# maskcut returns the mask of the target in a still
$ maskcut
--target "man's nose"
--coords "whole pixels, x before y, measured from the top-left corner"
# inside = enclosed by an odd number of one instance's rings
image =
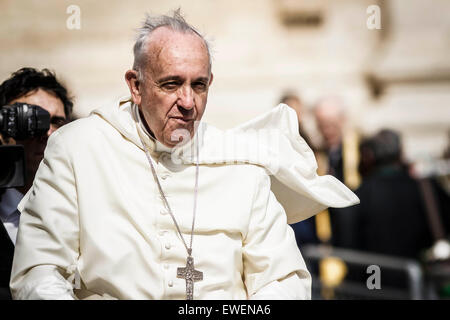
[[[194,106],[194,100],[193,91],[191,87],[189,86],[184,86],[180,88],[179,93],[177,104],[181,107],[187,110],[191,110]]]

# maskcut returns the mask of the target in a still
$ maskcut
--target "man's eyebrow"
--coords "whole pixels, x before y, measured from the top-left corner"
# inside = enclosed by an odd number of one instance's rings
[[[181,81],[182,79],[181,77],[177,76],[168,76],[157,80],[157,83],[161,83],[172,80],[173,81]]]
[[[200,77],[196,79],[195,80],[194,82],[200,81],[201,82],[206,82],[206,84],[209,80],[209,78],[207,77]]]
[[[163,83],[167,81],[183,81],[183,78],[179,76],[168,76],[157,80],[157,83]],[[198,77],[200,78],[196,78],[193,82],[197,82],[200,81],[204,82],[208,82],[209,78],[207,77]]]

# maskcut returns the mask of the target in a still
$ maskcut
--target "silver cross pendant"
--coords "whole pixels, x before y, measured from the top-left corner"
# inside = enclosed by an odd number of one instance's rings
[[[186,283],[186,300],[193,300],[194,282],[203,280],[203,272],[201,272],[197,270],[195,270],[193,257],[189,255],[187,258],[186,267],[181,267],[177,268],[177,278],[185,279]]]

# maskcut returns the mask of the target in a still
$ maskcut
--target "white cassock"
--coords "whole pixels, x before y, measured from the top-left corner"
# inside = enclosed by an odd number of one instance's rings
[[[186,266],[186,250],[160,196],[142,145],[141,138],[151,151],[157,175],[185,239],[189,244],[192,221],[196,155],[192,153],[192,140],[173,152],[151,139],[142,127],[136,107],[126,98],[114,105],[94,111],[89,117],[72,122],[51,135],[32,187],[18,206],[21,214],[10,285],[14,299],[71,299],[76,298],[159,299],[183,299],[187,296],[185,280],[177,278],[177,268]],[[288,224],[308,218],[329,206],[342,207],[358,203],[358,198],[342,184],[331,176],[317,176],[314,155],[298,133],[297,119],[294,111],[285,105],[280,105],[272,111],[229,132],[224,132],[202,123],[193,141],[199,141],[199,186],[192,253],[196,269],[203,272],[203,280],[194,284],[194,299],[309,299],[311,294],[311,278],[296,243],[293,231]],[[271,137],[255,134],[256,129],[268,129]]]

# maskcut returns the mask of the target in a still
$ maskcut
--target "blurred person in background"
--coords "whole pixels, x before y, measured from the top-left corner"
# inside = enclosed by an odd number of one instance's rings
[[[427,218],[426,205],[419,182],[410,176],[408,167],[403,161],[400,135],[395,131],[384,129],[371,138],[365,139],[360,146],[361,153],[360,170],[363,179],[361,185],[356,191],[361,200],[361,204],[348,209],[357,220],[357,227],[351,231],[355,237],[354,242],[358,244],[357,249],[377,253],[407,258],[420,259],[424,250],[432,246],[433,240],[428,219]]]
[[[314,152],[314,147],[312,144],[310,139],[303,126],[304,116],[304,106],[302,101],[300,97],[296,94],[292,92],[286,91],[282,96],[279,103],[283,103],[294,109],[297,115],[299,128],[299,134],[311,148]],[[312,243],[318,243],[318,240],[316,232],[316,228],[315,217],[312,217],[297,223],[291,225],[294,231],[297,243],[299,247],[303,244]]]
[[[312,149],[314,147],[313,146],[309,137],[309,136],[304,128],[303,122],[304,120],[305,108],[302,100],[297,94],[290,92],[285,92],[281,98],[279,103],[283,103],[294,109],[297,115],[298,120],[299,124],[299,134]]]
[[[429,229],[432,237],[433,245],[425,251],[421,256],[427,278],[437,297],[448,299],[450,296],[450,233],[450,190],[449,185],[450,177],[449,164],[450,138],[449,143],[441,158],[428,162],[428,166],[423,167],[420,163],[413,163],[410,167],[410,173],[414,179],[418,181],[425,209]]]
[[[440,160],[442,170],[435,170],[436,174],[431,179],[437,191],[438,200],[442,207],[441,211],[445,217],[444,219],[450,220],[450,158],[450,130],[448,133],[447,146],[442,154],[441,161]]]
[[[351,242],[355,244],[354,249],[368,253],[383,254],[386,258],[391,257],[405,259],[412,259],[420,263],[424,268],[427,282],[431,290],[426,290],[430,298],[434,299],[439,295],[448,297],[448,282],[449,276],[445,277],[448,272],[445,261],[449,261],[450,253],[450,245],[448,241],[448,232],[450,224],[448,212],[449,204],[448,194],[441,188],[434,177],[426,176],[415,176],[411,174],[413,166],[405,162],[402,155],[401,135],[393,130],[383,129],[373,136],[368,137],[362,140],[359,146],[360,158],[358,169],[362,178],[362,182],[359,188],[355,191],[361,200],[361,204],[348,208],[346,213],[355,220],[355,227],[348,231],[350,236],[354,237]],[[394,287],[410,290],[407,278],[400,270],[387,269],[383,275],[384,288]],[[368,276],[355,269],[348,276],[364,283]],[[447,288],[447,294],[440,294],[441,288]]]
[[[40,162],[43,158],[48,137],[56,130],[63,125],[70,119],[73,103],[65,87],[56,79],[55,74],[46,69],[40,71],[33,68],[22,68],[14,73],[0,85],[0,106],[9,105],[18,102],[37,105],[50,113],[50,127],[46,135],[15,141],[9,139],[8,144],[16,143],[24,146],[25,156],[26,179],[25,186],[18,188],[11,188],[0,191],[0,217],[2,222],[0,226],[0,298],[5,299],[10,299],[9,283],[14,251],[20,216],[17,205],[31,186]]]
[[[323,145],[317,148],[315,153],[319,166],[318,170],[320,174],[328,174],[332,175],[352,189],[355,189],[359,183],[359,175],[357,171],[358,151],[358,139],[356,133],[347,126],[347,119],[345,110],[342,99],[337,96],[326,96],[318,101],[314,108],[314,115],[319,132],[323,139]],[[350,234],[350,230],[355,229],[355,219],[348,213],[347,208],[329,208],[329,219],[331,226],[331,242],[332,246],[351,248],[355,246],[354,239]]]

